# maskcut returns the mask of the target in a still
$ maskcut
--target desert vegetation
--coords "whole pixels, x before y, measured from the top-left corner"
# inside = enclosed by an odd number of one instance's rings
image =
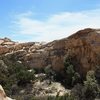
[[[88,72],[87,73],[86,77],[83,81],[82,83],[81,78],[81,77],[79,73],[75,71],[74,66],[72,63],[71,58],[71,56],[67,56],[64,61],[64,76],[59,73],[58,73],[50,66],[48,66],[41,72],[45,74],[43,75],[47,75],[43,78],[39,79],[41,82],[45,80],[48,80],[48,84],[51,85],[53,81],[54,82],[58,82],[62,84],[66,89],[70,89],[70,92],[68,93],[63,94],[61,97],[60,92],[60,91],[57,92],[56,96],[52,96],[48,95],[48,96],[43,97],[42,96],[43,100],[94,100],[95,98],[99,98],[100,92],[99,84],[99,80],[96,74],[98,70],[99,73],[99,69],[98,69],[95,71],[91,70]],[[33,94],[29,95],[26,92],[27,96],[24,95],[26,94],[20,95],[15,92],[18,92],[25,87],[29,86],[27,85],[31,86],[37,79],[35,76],[35,72],[37,72],[33,69],[30,70],[20,62],[19,61],[11,60],[9,56],[9,58],[1,57],[0,64],[0,74],[1,72],[0,78],[0,82],[3,86],[7,94],[10,95],[14,96],[17,100],[36,100],[41,100],[41,98],[42,97],[35,97]],[[2,68],[3,66],[3,70]],[[38,72],[37,73],[38,75]],[[28,99],[25,99],[26,98]]]

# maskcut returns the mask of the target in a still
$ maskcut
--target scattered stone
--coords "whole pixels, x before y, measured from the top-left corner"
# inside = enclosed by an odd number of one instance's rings
[[[49,95],[54,96],[56,96],[59,91],[59,95],[61,96],[65,94],[66,93],[70,93],[70,90],[64,88],[61,84],[62,83],[55,82],[51,82],[51,84],[48,83],[48,80],[46,80],[40,81],[38,77],[38,80],[33,84],[33,88],[32,92],[34,95],[35,96],[51,96]]]

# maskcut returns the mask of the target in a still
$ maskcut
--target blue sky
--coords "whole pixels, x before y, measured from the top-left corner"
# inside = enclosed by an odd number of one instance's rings
[[[29,41],[51,41],[56,39],[60,39],[68,36],[80,29],[86,28],[89,27],[96,28],[100,28],[100,17],[99,19],[100,13],[100,0],[0,0],[0,37],[8,37],[12,39],[13,40],[22,42]]]

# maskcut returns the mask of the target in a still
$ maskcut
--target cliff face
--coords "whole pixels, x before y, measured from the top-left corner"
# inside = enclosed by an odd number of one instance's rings
[[[6,39],[0,39],[0,55],[4,55],[6,57],[15,57],[13,58],[17,61],[21,61],[26,66],[30,68],[38,68],[36,69],[47,67],[45,66],[51,65],[56,71],[60,71],[64,68],[63,63],[64,59],[67,54],[70,54],[72,57],[73,58],[72,61],[75,67],[75,68],[80,74],[85,75],[88,70],[93,69],[95,70],[96,66],[96,65],[100,65],[100,30],[94,29],[86,29],[79,31],[76,33],[67,38],[59,40],[54,41],[46,44],[40,43],[31,42],[27,43],[18,43],[14,42],[9,39],[5,38]]]

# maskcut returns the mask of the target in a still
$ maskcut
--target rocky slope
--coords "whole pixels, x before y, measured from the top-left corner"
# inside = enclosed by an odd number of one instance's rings
[[[56,71],[62,73],[57,76],[62,75],[66,76],[68,75],[64,75],[63,71],[64,67],[64,60],[66,57],[71,58],[71,62],[74,66],[74,70],[78,72],[80,75],[84,77],[89,70],[93,69],[97,73],[97,77],[100,81],[100,68],[97,71],[97,66],[99,66],[100,67],[100,31],[99,29],[92,29],[88,28],[88,29],[81,30],[75,33],[69,37],[60,40],[56,40],[52,42],[48,43],[30,42],[25,43],[21,43],[15,42],[7,38],[1,39],[0,40],[0,83],[4,88],[8,96],[9,95],[10,95],[15,98],[21,98],[22,95],[23,100],[26,98],[25,100],[29,100],[30,96],[52,95],[56,96],[59,91],[60,91],[60,95],[62,95],[69,92],[69,90],[65,89],[62,85],[54,80],[51,81],[51,84],[49,84],[50,78],[51,80],[52,75],[49,74],[50,77],[47,77],[48,73],[44,74],[47,76],[41,78],[41,73],[39,77],[39,72],[36,76],[36,72],[35,74],[31,74],[33,78],[35,79],[30,79],[29,75],[31,75],[27,72],[31,73],[32,69],[33,68],[39,70],[43,69],[48,66],[49,66],[50,69],[51,67]],[[65,81],[61,78],[60,82],[64,82]],[[0,97],[3,97],[3,95],[1,92]],[[23,80],[23,78],[25,79],[27,80]],[[27,84],[24,83],[26,82]],[[15,97],[18,96],[20,97]]]
[[[83,29],[85,30],[81,30],[70,36],[70,37],[59,40],[56,40],[52,42],[48,43],[40,43],[36,42],[20,43],[14,42],[7,38],[1,39],[0,40],[0,55],[4,55],[6,57],[15,57],[13,58],[17,61],[23,62],[22,63],[29,68],[34,68],[38,69],[46,67],[49,65],[51,65],[52,66],[54,70],[58,71],[62,72],[61,71],[64,67],[63,63],[64,59],[65,56],[69,54],[70,55],[71,55],[73,59],[72,61],[74,65],[76,70],[82,75],[85,75],[88,70],[93,69],[98,65],[100,65],[100,30],[98,29]]]

